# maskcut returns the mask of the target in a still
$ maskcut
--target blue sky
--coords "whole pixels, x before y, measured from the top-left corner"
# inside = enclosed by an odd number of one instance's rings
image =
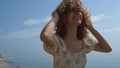
[[[50,19],[51,17],[51,13],[58,5],[61,1],[62,0],[0,0],[0,52],[3,56],[7,56],[14,57],[14,58],[13,62],[19,65],[20,65],[21,68],[52,68],[52,56],[43,51],[42,43],[39,39],[39,35],[41,31],[45,25]],[[120,4],[120,0],[81,0],[83,1],[83,3],[90,13],[91,14],[91,18],[93,22],[94,27],[100,32],[109,43],[111,46],[113,50],[111,53],[105,53],[93,52],[89,54],[88,53],[88,57],[87,68],[103,68],[107,67],[112,68],[119,68],[120,66],[120,60],[119,62],[120,52],[119,47],[120,41],[119,43],[120,37],[120,13],[120,7],[119,9]]]

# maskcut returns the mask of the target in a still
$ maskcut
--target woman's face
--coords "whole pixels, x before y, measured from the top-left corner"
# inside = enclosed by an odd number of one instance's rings
[[[71,10],[68,12],[66,20],[67,20],[67,24],[76,25],[80,25],[82,22],[82,13],[78,10],[74,9],[72,10]]]

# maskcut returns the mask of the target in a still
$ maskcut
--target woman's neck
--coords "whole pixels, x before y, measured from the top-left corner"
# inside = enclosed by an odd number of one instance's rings
[[[77,26],[70,25],[72,26],[66,26],[66,31],[67,31],[65,39],[73,40],[77,40]]]

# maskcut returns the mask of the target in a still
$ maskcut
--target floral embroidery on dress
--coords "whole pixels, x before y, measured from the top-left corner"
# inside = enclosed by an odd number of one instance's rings
[[[54,62],[54,66],[52,67],[57,68],[85,68],[86,62],[86,54],[94,49],[94,47],[97,42],[96,42],[90,38],[91,39],[86,38],[88,39],[84,39],[84,44],[82,45],[84,45],[88,48],[85,48],[80,52],[76,54],[71,54],[71,52],[69,52],[66,48],[65,44],[61,38],[57,35],[55,35],[53,36],[55,43],[55,44],[51,49],[49,46],[45,45],[45,44],[44,42],[44,47],[45,51],[52,55],[53,57]]]

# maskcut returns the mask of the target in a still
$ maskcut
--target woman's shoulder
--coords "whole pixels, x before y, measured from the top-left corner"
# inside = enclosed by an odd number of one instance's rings
[[[99,42],[94,38],[89,36],[88,36],[85,38],[84,37],[84,42],[87,44],[94,44]]]

